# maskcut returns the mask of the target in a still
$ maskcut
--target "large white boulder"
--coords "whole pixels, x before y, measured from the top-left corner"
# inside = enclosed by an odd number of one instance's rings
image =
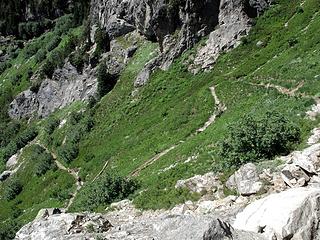
[[[234,173],[229,179],[226,184],[228,188],[236,188],[239,193],[240,194],[246,196],[258,193],[263,187],[263,185],[259,178],[259,175],[256,166],[252,163],[248,163],[242,166],[241,166],[239,170]]]
[[[261,233],[268,239],[272,240],[276,239],[309,240],[313,240],[320,239],[320,232],[319,228],[320,218],[320,188],[295,188],[279,193],[270,195],[254,202],[249,205],[240,213],[236,217],[236,219],[233,225],[236,229]]]

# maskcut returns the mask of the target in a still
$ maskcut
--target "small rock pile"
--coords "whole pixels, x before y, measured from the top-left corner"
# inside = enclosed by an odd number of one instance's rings
[[[320,187],[320,176],[319,178],[320,171],[320,144],[315,144],[307,148],[302,151],[296,151],[286,157],[282,158],[286,163],[285,167],[282,169],[281,174],[282,178],[289,187],[302,187],[308,185]]]

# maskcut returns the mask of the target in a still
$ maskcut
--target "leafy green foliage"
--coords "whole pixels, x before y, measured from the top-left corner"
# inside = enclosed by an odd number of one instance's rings
[[[95,50],[96,55],[100,56],[101,54],[110,50],[110,39],[108,33],[104,29],[99,26],[96,31],[95,36],[96,48],[96,52]]]
[[[26,47],[24,53],[25,53],[25,57],[28,58],[32,57],[34,55],[38,52],[41,47],[39,43],[40,42],[31,42],[33,43],[29,43]]]
[[[37,176],[41,176],[45,174],[48,170],[52,169],[56,169],[56,164],[55,166],[54,160],[51,154],[47,152],[46,151],[45,149],[38,145],[32,145],[30,148],[31,153],[30,158],[33,162],[34,168],[34,174]]]
[[[227,135],[220,145],[219,154],[227,166],[238,166],[248,162],[255,162],[264,159],[271,159],[275,156],[283,154],[287,154],[292,150],[294,145],[300,141],[300,130],[296,124],[295,124],[285,116],[277,112],[267,112],[261,117],[250,115],[246,115],[236,123],[232,124],[229,126]]]
[[[47,134],[51,135],[58,126],[59,126],[60,122],[57,118],[51,117],[53,118],[49,118],[45,123],[44,129]]]
[[[126,198],[130,195],[134,193],[138,186],[137,182],[133,180],[124,178],[119,176],[112,173],[106,173],[98,178],[96,181],[88,184],[81,191],[81,197],[77,199],[77,200],[72,207],[73,210],[81,211],[85,211],[89,210],[91,211],[95,210],[100,207],[105,207],[109,204],[113,202],[122,200]]]
[[[70,55],[69,60],[72,65],[76,67],[77,71],[81,73],[83,69],[85,63],[87,63],[89,58],[88,54],[86,52],[86,44],[78,49],[73,53]]]
[[[13,66],[12,65],[12,64],[6,61],[4,62],[0,62],[0,75],[7,69]]]
[[[43,19],[42,21],[33,21],[23,22],[19,24],[18,29],[18,37],[24,39],[28,39],[39,36],[40,35],[46,30],[52,28],[53,24],[51,20],[47,19]]]
[[[9,240],[14,239],[17,231],[21,228],[21,224],[19,224],[16,220],[10,219],[8,221],[1,223],[0,224],[0,239],[3,240]]]
[[[77,37],[71,34],[69,34],[63,45],[59,48],[58,47],[51,51],[44,63],[42,67],[42,73],[48,77],[51,78],[53,74],[55,69],[58,67],[62,67],[64,63],[65,58],[75,49],[77,42]]]
[[[3,160],[6,161],[14,154],[20,149],[24,147],[25,146],[36,137],[38,133],[36,128],[32,127],[29,127],[20,134],[14,139],[10,141],[10,142],[3,150]]]
[[[15,35],[18,37],[25,39],[36,37],[53,27],[54,20],[66,14],[70,16],[67,23],[74,26],[82,24],[83,20],[88,17],[90,0],[74,0],[70,2],[62,0],[57,0],[53,1],[47,0],[42,0],[38,1],[34,0],[23,1],[15,0],[8,1],[0,1],[0,33],[3,35]],[[33,21],[27,21],[26,17],[31,14],[33,17]]]
[[[67,137],[63,144],[57,148],[57,153],[60,159],[61,159],[68,164],[69,164],[78,156],[79,150],[79,142],[83,136],[84,136],[90,132],[94,125],[93,121],[92,116],[89,111],[88,111],[84,113],[80,113],[74,112],[70,115],[70,119],[69,119],[71,126],[68,130],[66,135]]]
[[[59,44],[61,42],[61,38],[58,36],[54,36],[51,41],[50,41],[46,47],[47,51],[49,52],[56,48]]]
[[[13,138],[18,134],[21,128],[21,126],[20,122],[16,121],[12,121],[7,124],[3,123],[0,123],[0,129],[1,127],[0,136],[0,146],[1,148],[6,146],[10,141]]]
[[[42,49],[39,49],[37,53],[35,55],[35,59],[37,63],[40,63],[46,59],[47,51],[45,49],[41,48]]]
[[[23,188],[23,187],[20,182],[17,179],[13,178],[15,179],[10,179],[10,180],[7,184],[5,188],[4,195],[4,199],[6,199],[8,201],[15,199],[17,195],[19,195]]]

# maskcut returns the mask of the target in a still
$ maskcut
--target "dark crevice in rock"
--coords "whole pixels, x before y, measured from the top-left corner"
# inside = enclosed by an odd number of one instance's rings
[[[256,8],[255,8],[251,5],[250,5],[249,1],[245,1],[244,4],[244,9],[243,7],[244,12],[248,15],[248,17],[252,18],[256,18],[258,16],[258,12]]]

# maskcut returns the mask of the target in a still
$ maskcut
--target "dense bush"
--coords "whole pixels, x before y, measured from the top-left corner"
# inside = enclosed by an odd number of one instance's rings
[[[0,135],[0,146],[1,148],[6,146],[10,141],[11,139],[15,137],[18,132],[20,131],[21,127],[21,126],[20,122],[16,121],[12,121],[8,123],[0,123],[0,130],[1,128]]]
[[[246,115],[235,124],[229,125],[229,131],[226,138],[221,143],[218,153],[226,166],[238,166],[247,162],[254,162],[263,159],[271,159],[275,156],[281,154],[288,154],[293,147],[300,139],[300,129],[291,121],[283,115],[277,112],[267,112],[262,117],[258,117],[251,115]]]
[[[79,150],[79,142],[83,136],[85,136],[90,132],[94,125],[94,123],[91,115],[87,112],[83,113],[79,112],[73,112],[70,116],[69,121],[71,125],[71,126],[67,131],[67,138],[65,144],[59,146],[57,150],[58,156],[68,164],[72,161],[78,156]]]
[[[47,51],[45,49],[41,48],[42,49],[39,49],[37,53],[35,55],[35,59],[37,63],[40,63],[46,59]]]
[[[37,36],[46,30],[52,27],[53,21],[50,19],[55,19],[65,14],[70,18],[64,20],[69,20],[63,24],[75,24],[80,25],[85,17],[88,16],[90,1],[86,0],[71,0],[73,1],[57,0],[52,1],[48,0],[30,0],[26,1],[14,0],[9,1],[0,1],[0,33],[7,35],[14,35],[25,38],[31,38]],[[26,16],[33,15],[33,21],[27,21]]]
[[[109,51],[110,51],[110,39],[108,34],[105,30],[100,27],[98,27],[95,34],[96,49],[95,51],[99,56],[103,53]]]
[[[16,198],[17,195],[19,195],[23,188],[23,187],[20,182],[16,179],[11,179],[7,184],[5,187],[4,192],[4,199],[8,201],[10,201]]]
[[[60,122],[59,120],[53,117],[51,118],[49,118],[46,122],[44,128],[45,132],[50,135],[54,132],[55,129],[59,126]]]
[[[51,78],[53,75],[54,71],[56,67],[54,60],[51,58],[49,59],[47,59],[42,66],[42,70],[41,68],[42,73],[46,75],[47,77]]]
[[[40,35],[46,30],[52,28],[52,21],[51,21],[47,19],[44,19],[40,21],[33,21],[23,22],[19,24],[18,29],[18,36],[23,39],[28,39],[39,36]]]
[[[25,146],[36,137],[38,133],[36,129],[33,127],[29,127],[16,137],[15,139],[11,140],[9,144],[5,147],[3,155],[4,161],[6,161],[14,154],[20,149],[24,147]]]
[[[30,43],[25,47],[24,54],[26,58],[29,58],[35,55],[41,47],[42,46],[38,43],[40,42],[35,41]]]
[[[47,45],[46,48],[48,52],[52,51],[54,49],[58,46],[61,41],[61,38],[58,36],[54,36],[51,40]]]
[[[58,67],[62,67],[64,63],[65,58],[75,49],[78,39],[74,35],[70,34],[68,34],[67,38],[64,44],[60,48],[60,46],[51,51],[44,63],[41,70],[41,74],[45,75],[50,78],[51,78],[53,74],[55,69]]]
[[[3,240],[9,240],[14,239],[17,231],[21,228],[21,224],[17,224],[19,223],[15,220],[9,219],[8,220],[0,223],[0,239]]]
[[[39,90],[42,82],[42,78],[40,77],[37,78],[31,82],[31,85],[30,90],[35,93],[38,93]]]
[[[31,148],[31,153],[30,160],[31,158],[33,162],[34,172],[35,175],[40,176],[44,175],[47,171],[51,169],[55,169],[56,165],[55,165],[53,157],[48,152],[47,153],[45,149],[38,145],[33,145],[29,148]]]
[[[89,57],[87,53],[86,52],[86,48],[84,47],[82,47],[70,55],[69,60],[71,64],[75,67],[76,67],[77,71],[81,73],[86,62],[87,64]]]
[[[12,85],[17,86],[21,83],[22,77],[22,75],[20,74],[16,74],[18,75],[13,75],[10,79]]]
[[[98,178],[95,182],[92,182],[86,185],[80,193],[78,198],[75,202],[73,208],[79,211],[91,211],[95,210],[99,207],[105,207],[109,204],[113,202],[122,200],[126,198],[136,190],[138,186],[137,182],[133,180],[124,178],[119,176],[115,174],[106,173]]]
[[[57,152],[60,159],[62,159],[65,163],[69,164],[70,163],[78,156],[79,150],[77,143],[69,142],[59,147]]]
[[[74,20],[74,18],[72,14],[68,14],[68,15],[63,16],[57,19],[54,31],[55,31],[57,35],[61,35],[67,33],[69,30],[70,29],[76,26]]]
[[[7,69],[13,66],[12,65],[12,64],[7,61],[3,62],[0,62],[0,75]]]

